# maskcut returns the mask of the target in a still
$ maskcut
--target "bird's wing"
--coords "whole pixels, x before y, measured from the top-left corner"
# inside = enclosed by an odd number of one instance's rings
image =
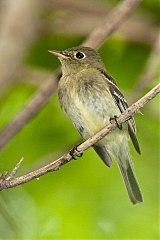
[[[93,147],[96,152],[103,161],[108,167],[111,167],[112,165],[112,161],[110,156],[105,147],[106,146],[102,146],[94,145]]]
[[[107,79],[109,85],[109,89],[112,96],[119,109],[121,112],[122,114],[128,107],[128,105],[123,95],[119,89],[116,83],[113,78],[109,76],[106,72],[102,71],[101,72]],[[133,117],[129,120],[128,121],[128,131],[133,144],[137,152],[140,154],[140,149],[138,141],[136,137],[136,127],[135,122]]]

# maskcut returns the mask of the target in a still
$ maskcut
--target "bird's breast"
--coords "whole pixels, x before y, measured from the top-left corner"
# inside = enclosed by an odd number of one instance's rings
[[[62,108],[68,115],[75,126],[84,138],[88,138],[97,132],[105,126],[105,125],[109,123],[110,118],[120,113],[111,95],[108,90],[106,82],[101,80],[99,81],[93,77],[88,77],[88,79],[84,78],[85,77],[78,78],[78,82],[76,76],[65,76],[60,80],[58,92],[59,98],[60,103]]]

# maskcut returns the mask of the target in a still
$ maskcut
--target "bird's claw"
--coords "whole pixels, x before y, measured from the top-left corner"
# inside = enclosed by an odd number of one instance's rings
[[[117,127],[121,130],[122,130],[122,124],[119,124],[117,121],[117,116],[115,114],[114,117],[110,118],[110,122],[111,124],[113,119],[116,123]]]
[[[79,152],[77,148],[80,144],[77,144],[79,145],[74,146],[70,151],[69,153],[74,160],[76,160],[75,155],[75,153]],[[82,157],[83,153],[81,153],[76,156],[81,157]]]

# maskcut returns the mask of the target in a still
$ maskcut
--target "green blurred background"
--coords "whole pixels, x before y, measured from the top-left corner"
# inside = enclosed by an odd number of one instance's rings
[[[59,171],[47,174],[39,179],[17,187],[0,192],[0,239],[148,239],[158,239],[159,233],[159,185],[158,172],[160,156],[159,147],[160,138],[159,131],[158,97],[141,109],[144,115],[136,114],[135,118],[137,125],[137,134],[141,147],[142,155],[138,156],[131,145],[131,153],[137,174],[145,199],[144,203],[136,206],[131,205],[117,167],[115,163],[111,169],[107,168],[97,156],[92,149],[87,150],[82,157],[62,167]],[[59,61],[48,53],[47,49],[63,49],[81,44],[87,35],[119,1],[104,0],[100,1],[57,1],[41,1],[37,2],[39,10],[34,9],[32,19],[34,27],[34,35],[22,44],[23,53],[21,57],[15,54],[13,65],[19,60],[20,64],[13,71],[12,66],[7,64],[6,69],[13,72],[6,85],[1,89],[0,108],[0,129],[2,130],[24,107],[34,94],[59,65]],[[159,9],[159,1],[150,0],[142,2],[129,21],[118,31],[109,38],[99,50],[109,73],[113,76],[130,104],[142,96],[159,81],[159,73],[147,83],[139,84],[141,77],[153,51],[158,34],[160,20]],[[17,162],[24,156],[24,161],[18,174],[23,174],[46,164],[52,161],[60,156],[82,140],[64,113],[61,111],[56,93],[30,123],[25,126],[0,152],[0,172],[11,171]],[[7,12],[11,1],[2,1],[0,6]],[[0,16],[4,17],[4,12],[0,11]],[[15,6],[19,1],[15,0]]]

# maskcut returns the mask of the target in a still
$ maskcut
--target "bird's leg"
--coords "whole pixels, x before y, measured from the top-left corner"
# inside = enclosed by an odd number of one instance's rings
[[[77,145],[72,148],[69,152],[69,153],[72,157],[72,158],[76,160],[75,156],[74,156],[76,151],[77,153],[78,151],[77,147],[81,144],[81,143]],[[83,153],[81,153],[76,156],[81,157],[82,157]]]
[[[117,127],[121,130],[122,130],[122,124],[118,124],[117,120],[117,116],[115,114],[114,117],[110,118],[110,122],[111,124],[113,119],[116,123]]]

